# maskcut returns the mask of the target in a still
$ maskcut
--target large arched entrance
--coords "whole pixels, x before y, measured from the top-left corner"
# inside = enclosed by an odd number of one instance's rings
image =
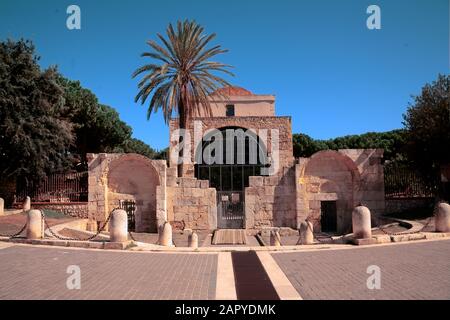
[[[237,229],[244,228],[245,214],[244,210],[245,206],[244,191],[249,184],[249,177],[262,175],[262,168],[268,165],[266,148],[264,144],[255,132],[239,127],[225,127],[219,129],[211,130],[204,135],[202,142],[196,149],[195,160],[196,160],[195,171],[196,178],[203,180],[209,180],[210,186],[216,188],[217,192],[217,225],[219,229]]]
[[[156,191],[157,187],[160,183],[159,176],[150,159],[144,157],[139,155],[131,154],[124,155],[114,160],[110,163],[107,179],[108,183],[108,192],[107,196],[109,207],[117,207],[121,201],[133,201],[135,204],[135,228],[136,232],[157,232],[156,201]]]

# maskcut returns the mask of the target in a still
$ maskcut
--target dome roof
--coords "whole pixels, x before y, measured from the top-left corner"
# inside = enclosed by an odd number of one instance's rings
[[[227,87],[224,87],[217,90],[212,93],[212,95],[217,94],[229,96],[250,96],[254,95],[253,93],[243,88],[235,86],[231,86]]]

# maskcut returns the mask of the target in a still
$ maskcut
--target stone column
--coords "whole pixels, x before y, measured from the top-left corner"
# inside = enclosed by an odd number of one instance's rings
[[[190,248],[194,248],[194,249],[198,248],[198,235],[194,232],[193,232],[189,234],[188,239],[188,245]]]
[[[31,200],[29,196],[27,196],[23,203],[23,211],[26,212],[30,210],[31,208]]]
[[[110,242],[124,242],[128,241],[128,220],[126,211],[121,209],[114,210],[110,219]]]
[[[2,198],[0,198],[0,216],[4,214],[4,199]]]
[[[436,211],[435,222],[435,228],[436,232],[450,232],[450,205],[446,203],[442,202],[437,205]]]
[[[356,239],[364,239],[371,238],[372,234],[371,233],[371,215],[370,211],[367,207],[363,206],[357,206],[352,213],[352,225],[354,237]]]
[[[94,219],[89,219],[86,225],[86,231],[95,232],[97,232],[98,228],[97,221],[93,220]]]
[[[27,239],[42,239],[43,237],[43,227],[42,214],[40,210],[29,210],[27,216],[27,222],[26,233]]]
[[[169,222],[165,222],[161,229],[161,231],[159,237],[159,244],[163,246],[173,246],[172,235],[172,228]]]
[[[281,242],[280,235],[278,231],[271,231],[270,236],[270,244],[271,246],[275,246],[277,247],[281,246]]]
[[[311,222],[307,221],[303,221],[302,223],[301,221],[299,233],[300,233],[300,244],[304,245],[309,244],[313,244],[314,242],[313,230],[313,226]]]

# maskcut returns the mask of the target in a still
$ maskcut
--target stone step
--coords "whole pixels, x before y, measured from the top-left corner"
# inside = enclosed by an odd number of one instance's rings
[[[225,245],[223,244],[232,245],[238,245],[247,244],[247,242],[245,230],[241,229],[219,229],[214,232],[214,234],[212,242],[213,245]]]

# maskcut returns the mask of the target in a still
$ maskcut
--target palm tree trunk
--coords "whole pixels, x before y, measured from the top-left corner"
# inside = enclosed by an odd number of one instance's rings
[[[180,97],[178,104],[179,118],[179,128],[182,129],[186,129],[187,120],[185,106],[183,99],[183,97]],[[178,177],[182,177],[183,175],[183,168],[184,162],[183,164],[184,154],[184,147],[180,149],[179,157],[181,157],[182,161],[182,163],[178,165]],[[179,146],[181,145],[183,138],[180,134],[179,141]]]

